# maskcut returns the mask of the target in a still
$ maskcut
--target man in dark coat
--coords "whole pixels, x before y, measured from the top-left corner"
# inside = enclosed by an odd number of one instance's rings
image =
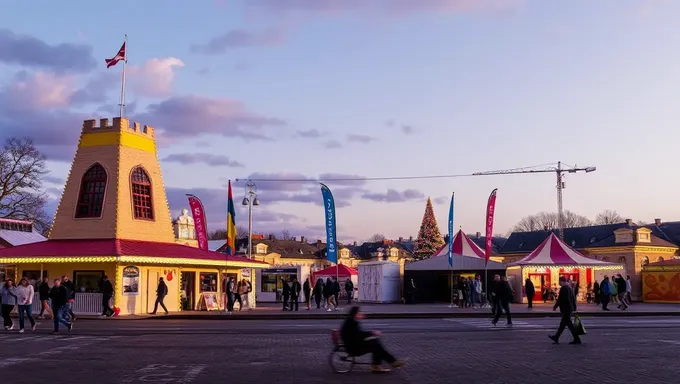
[[[560,277],[559,282],[561,287],[556,301],[553,310],[555,310],[559,307],[561,315],[562,315],[559,327],[555,335],[548,336],[557,345],[561,335],[565,328],[569,329],[573,337],[573,341],[569,344],[582,344],[579,336],[576,332],[571,317],[575,311],[576,307],[575,296],[573,290],[565,277]]]
[[[301,286],[298,280],[297,281],[297,277],[293,277],[292,280],[290,296],[290,311],[298,311],[299,301],[299,297],[301,290]]]
[[[103,311],[102,316],[108,317],[112,316],[114,312],[112,308],[110,307],[109,302],[113,296],[114,290],[112,284],[106,275],[104,275],[100,283],[100,290],[102,294],[102,303]]]
[[[75,296],[76,290],[74,283],[66,276],[62,276],[61,282],[61,286],[67,289],[69,295],[66,306],[65,315],[69,317],[69,321],[75,321],[76,317],[72,310],[72,307],[75,300]]]
[[[282,278],[282,285],[283,311],[287,310],[291,292],[291,288],[288,281],[286,279]]]
[[[157,294],[157,298],[155,303],[153,312],[150,314],[155,315],[157,311],[159,304],[164,310],[166,315],[170,314],[169,313],[166,307],[163,302],[168,293],[168,287],[164,281],[163,277],[160,277],[159,282],[156,293]]]
[[[527,298],[528,304],[528,308],[533,308],[533,300],[535,293],[535,287],[531,279],[527,278],[525,282],[525,293]]]
[[[501,280],[500,275],[495,275],[492,295],[493,295],[495,314],[492,324],[496,325],[504,310],[506,312],[507,322],[508,325],[512,325],[512,321],[510,311],[509,304],[512,298],[512,289],[507,280]]]
[[[306,310],[310,310],[311,308],[311,294],[312,288],[309,279],[307,277],[303,285],[303,293],[305,297]]]

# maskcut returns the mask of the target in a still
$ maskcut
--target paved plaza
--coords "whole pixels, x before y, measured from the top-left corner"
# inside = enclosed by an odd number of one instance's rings
[[[589,332],[581,346],[568,345],[569,336],[565,335],[561,345],[552,345],[547,337],[558,324],[555,318],[536,318],[516,320],[512,328],[500,323],[496,328],[483,319],[412,319],[366,320],[365,327],[383,330],[384,343],[393,353],[408,360],[407,366],[398,371],[383,375],[370,374],[366,366],[358,366],[350,374],[340,375],[331,372],[327,361],[330,350],[329,330],[340,325],[338,321],[323,320],[277,321],[225,321],[176,320],[120,321],[110,320],[77,322],[73,332],[55,336],[49,335],[51,323],[43,322],[36,331],[19,334],[15,331],[0,333],[0,365],[3,380],[8,382],[47,381],[68,377],[71,383],[191,383],[214,382],[262,383],[445,383],[458,382],[488,384],[567,383],[582,382],[619,383],[622,376],[629,382],[674,382],[680,373],[680,368],[676,363],[680,337],[680,317],[592,318],[584,322]]]

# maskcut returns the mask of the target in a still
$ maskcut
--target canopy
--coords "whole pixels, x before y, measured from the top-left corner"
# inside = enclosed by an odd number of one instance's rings
[[[464,256],[484,258],[485,252],[461,230],[460,230],[453,236],[452,253]],[[440,250],[433,255],[433,257],[444,256],[448,256],[448,244],[445,244]]]
[[[448,262],[448,257],[446,254],[443,256],[437,256],[422,260],[405,264],[405,271],[481,271],[485,269],[485,259],[475,256],[468,256],[457,254],[453,254],[453,267],[450,266]],[[486,269],[491,271],[504,270],[506,269],[505,264],[489,260]]]
[[[325,269],[313,272],[313,280],[316,281],[320,277],[325,276],[331,277],[335,276],[347,278],[353,276],[358,276],[358,271],[355,269],[346,266],[340,263],[339,265],[326,268]]]
[[[586,257],[566,244],[553,233],[532,252],[521,260],[510,265],[512,266],[529,266],[533,265],[548,266],[556,266],[567,265],[576,266],[580,265],[587,266],[611,266],[616,264]]]

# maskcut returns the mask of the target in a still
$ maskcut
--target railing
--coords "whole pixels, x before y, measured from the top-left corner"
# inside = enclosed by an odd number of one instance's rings
[[[77,292],[72,306],[72,310],[75,315],[97,315],[103,313],[102,302],[102,293],[87,293]],[[41,304],[39,294],[36,293],[32,305],[32,310],[34,315],[40,314],[41,309]],[[16,306],[12,313],[17,313],[17,308]]]

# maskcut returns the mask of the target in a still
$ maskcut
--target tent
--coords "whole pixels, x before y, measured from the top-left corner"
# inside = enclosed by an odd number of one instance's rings
[[[578,300],[583,300],[588,286],[604,274],[610,274],[623,273],[624,268],[622,264],[612,263],[590,258],[573,249],[552,232],[534,251],[519,261],[509,265],[507,272],[508,279],[515,292],[522,292],[522,295],[514,295],[519,302],[526,302],[524,291],[524,283],[527,278],[532,281],[536,289],[534,300],[540,300],[543,288],[547,287],[557,291],[559,278],[563,277],[578,283],[580,287]]]
[[[457,255],[484,258],[486,253],[460,229],[453,237],[452,252]],[[448,244],[445,244],[442,248],[433,255],[433,257],[438,256],[448,256]]]
[[[346,298],[344,286],[345,280],[349,278],[353,283],[355,292],[357,291],[359,286],[358,281],[358,271],[342,264],[337,264],[339,265],[329,267],[312,273],[312,284],[315,284],[320,277],[325,283],[328,278],[335,278],[337,275],[340,286],[340,297],[343,301]],[[356,295],[352,296],[356,298]]]

